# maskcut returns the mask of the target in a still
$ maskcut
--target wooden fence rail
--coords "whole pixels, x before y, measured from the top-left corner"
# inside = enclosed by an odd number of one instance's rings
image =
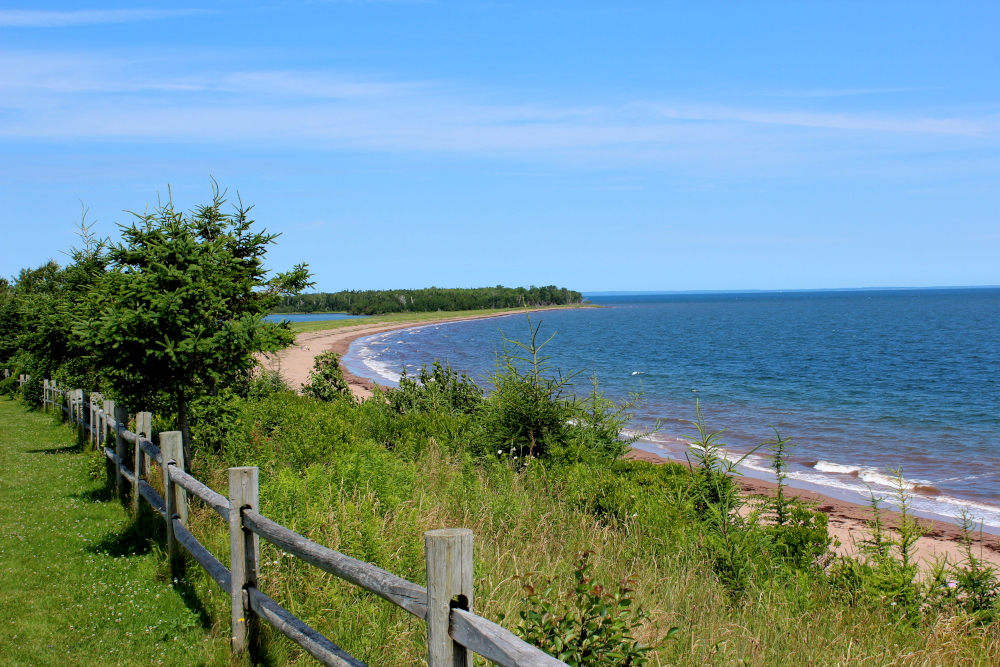
[[[428,667],[471,667],[474,652],[503,667],[568,667],[562,662],[527,643],[504,628],[472,612],[472,531],[465,529],[436,530],[425,533],[427,588],[310,540],[258,513],[258,468],[230,468],[228,499],[185,471],[179,432],[160,432],[160,447],[153,443],[150,413],[134,414],[135,432],[128,431],[129,415],[99,394],[61,388],[52,380],[43,381],[43,407],[58,407],[80,430],[80,438],[98,448],[113,465],[116,489],[123,501],[130,493],[133,509],[141,496],[166,522],[169,557],[175,557],[181,545],[232,600],[232,649],[236,653],[246,650],[255,618],[264,620],[307,651],[322,664],[339,667],[365,667],[362,663],[298,618],[257,588],[259,569],[259,539],[263,539],[286,552],[322,570],[373,593],[428,623]],[[228,569],[191,534],[186,526],[188,497],[197,497],[214,510],[229,525],[231,561]],[[156,462],[162,475],[164,496],[148,484],[149,462]],[[21,375],[17,384],[25,384],[31,377]]]

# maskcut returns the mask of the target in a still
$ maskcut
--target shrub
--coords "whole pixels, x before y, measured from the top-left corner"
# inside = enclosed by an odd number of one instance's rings
[[[763,444],[772,446],[772,465],[778,485],[774,496],[765,499],[763,510],[765,517],[770,523],[765,530],[770,539],[774,555],[785,564],[795,569],[807,569],[814,566],[825,566],[831,556],[830,547],[833,541],[828,532],[828,518],[826,514],[814,511],[796,496],[789,497],[786,493],[787,465],[790,438],[782,438],[775,428],[775,439]]]
[[[503,351],[498,355],[496,371],[489,377],[494,389],[485,401],[478,415],[480,453],[496,453],[515,459],[547,456],[551,448],[567,442],[568,427],[575,414],[571,403],[565,394],[571,377],[549,376],[548,357],[541,354],[542,349],[551,341],[552,337],[542,343],[537,342],[540,325],[533,326],[529,318],[529,343],[524,343],[503,337]]]
[[[544,580],[539,591],[532,582],[532,574],[521,575],[515,578],[523,582],[525,609],[519,612],[520,621],[516,630],[526,641],[573,667],[605,666],[624,667],[645,665],[649,659],[646,655],[651,649],[635,639],[632,633],[641,627],[647,615],[641,608],[633,607],[632,593],[637,582],[631,577],[620,582],[613,593],[594,581],[591,573],[590,552],[580,552],[573,573],[574,585],[571,591],[560,594],[552,580]]]
[[[326,351],[315,357],[313,370],[310,374],[309,381],[302,388],[302,393],[322,401],[328,402],[339,400],[353,401],[353,395],[340,367],[339,362],[339,355],[331,351]]]
[[[484,390],[466,375],[455,372],[449,364],[444,365],[436,359],[429,372],[426,366],[422,366],[416,377],[410,376],[404,368],[397,389],[386,394],[386,399],[391,407],[400,414],[411,412],[428,412],[442,410],[465,414],[472,414],[481,406]]]
[[[831,583],[854,601],[874,605],[895,618],[912,623],[919,621],[925,604],[930,601],[934,588],[932,583],[921,580],[919,567],[914,558],[916,542],[927,531],[913,515],[911,498],[907,490],[901,470],[893,470],[896,487],[893,495],[900,512],[895,537],[886,527],[879,508],[884,498],[870,494],[869,504],[871,515],[868,524],[870,536],[859,544],[861,558],[840,558],[833,569]]]

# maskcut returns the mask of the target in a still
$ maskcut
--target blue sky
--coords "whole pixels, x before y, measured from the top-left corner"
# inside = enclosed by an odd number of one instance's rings
[[[0,276],[40,263],[71,247],[82,199],[104,235],[171,188],[177,205],[187,208],[208,200],[210,175],[252,204],[262,225],[282,234],[267,263],[276,269],[307,260],[322,290],[552,283],[582,290],[769,289],[1000,284],[1000,2],[586,2],[316,1],[265,3],[251,1],[166,3],[0,3]]]

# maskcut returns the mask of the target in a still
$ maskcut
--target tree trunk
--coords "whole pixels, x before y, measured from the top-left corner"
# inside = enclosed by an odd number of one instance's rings
[[[184,453],[184,465],[185,471],[189,470],[192,453],[191,452],[187,404],[185,392],[180,390],[177,397],[178,425],[181,431]]]

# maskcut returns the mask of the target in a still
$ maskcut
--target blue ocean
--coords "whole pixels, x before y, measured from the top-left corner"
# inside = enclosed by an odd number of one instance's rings
[[[567,373],[580,371],[575,383],[582,394],[595,376],[606,395],[621,399],[641,392],[632,427],[644,434],[637,447],[683,461],[698,401],[712,430],[726,429],[724,440],[735,460],[778,433],[793,440],[792,485],[859,502],[870,494],[888,495],[892,470],[900,469],[923,515],[953,517],[966,507],[989,528],[1000,528],[1000,288],[969,289],[720,293],[588,297],[599,308],[552,311],[530,315],[545,338],[555,335],[546,348],[553,366]],[[374,335],[354,342],[344,362],[353,373],[393,385],[403,367],[412,372],[438,358],[486,384],[503,337],[525,341],[528,335],[527,317],[523,315],[421,326]],[[767,478],[768,457],[761,450],[743,459],[743,473]]]

